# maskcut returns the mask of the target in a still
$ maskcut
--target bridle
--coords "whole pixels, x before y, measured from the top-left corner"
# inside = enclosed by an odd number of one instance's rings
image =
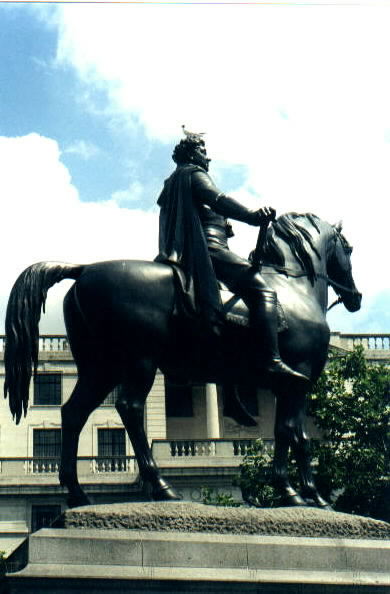
[[[302,271],[298,272],[292,269],[285,267],[278,266],[273,264],[263,264],[262,274],[284,274],[293,278],[303,278],[309,276],[307,272]],[[353,295],[361,295],[357,289],[352,289],[342,284],[337,282],[332,279],[327,275],[322,273],[317,273],[316,276],[317,279],[321,279],[326,281],[328,285],[332,287],[335,291],[337,293],[336,289],[349,293]],[[331,309],[336,305],[343,302],[341,296],[337,296],[339,297],[327,308],[327,312]],[[266,270],[266,268],[272,268],[275,272],[273,273]]]
[[[266,240],[267,228],[270,222],[270,218],[261,226],[256,246],[251,261],[253,267],[263,274],[284,274],[293,278],[298,278],[309,277],[308,273],[304,271],[296,271],[290,268],[262,261],[262,251]],[[352,289],[331,279],[327,274],[321,273],[316,273],[314,278],[325,280],[329,286],[331,286],[338,295],[338,297],[327,309],[328,312],[335,306],[344,301],[337,290],[349,293],[353,295],[361,295],[357,289]],[[341,230],[333,226],[333,232],[334,250],[339,239],[341,245],[345,252],[352,253],[352,248],[341,233]],[[274,273],[264,270],[264,268],[271,268],[275,271]]]

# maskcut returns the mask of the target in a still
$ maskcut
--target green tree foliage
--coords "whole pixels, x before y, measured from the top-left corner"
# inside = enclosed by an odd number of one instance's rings
[[[207,487],[203,487],[201,490],[201,502],[207,505],[211,505],[227,507],[236,507],[240,506],[240,502],[235,501],[231,494],[227,493],[221,493],[211,488]]]
[[[343,357],[332,357],[313,390],[309,412],[323,433],[324,439],[315,446],[314,453],[318,461],[317,473],[317,484],[319,489],[326,497],[331,498],[336,510],[365,515],[390,521],[390,480],[389,473],[390,435],[389,430],[390,408],[390,369],[382,365],[370,364],[365,360],[362,347],[358,347],[351,353]]]
[[[324,439],[314,443],[312,447],[316,481],[319,490],[332,504],[336,510],[364,515],[390,521],[390,482],[389,471],[390,437],[389,430],[390,408],[390,368],[380,365],[368,364],[364,357],[362,348],[357,348],[345,357],[332,357],[314,388],[308,411],[323,434]],[[272,452],[267,452],[261,439],[256,441],[245,457],[240,467],[240,475],[236,484],[241,487],[244,500],[260,507],[275,507],[280,505],[280,499],[272,485]],[[296,466],[290,458],[289,469],[292,485],[299,487]]]
[[[240,466],[240,474],[236,481],[237,486],[241,487],[242,497],[246,502],[259,507],[276,507],[278,503],[277,495],[274,489],[271,485],[272,462],[272,457],[265,450],[264,443],[261,439],[257,439],[248,450]]]

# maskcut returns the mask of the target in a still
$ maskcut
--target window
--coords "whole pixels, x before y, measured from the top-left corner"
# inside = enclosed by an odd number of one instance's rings
[[[189,384],[185,385],[178,385],[170,383],[169,380],[165,379],[166,413],[168,417],[193,417],[193,404],[192,385]]]
[[[31,516],[31,532],[34,532],[42,528],[50,527],[53,522],[61,513],[61,505],[32,505]]]
[[[61,405],[62,381],[62,375],[59,373],[38,373],[34,382],[34,405]]]
[[[121,428],[116,429],[98,429],[98,457],[126,456],[125,430]]]
[[[34,429],[33,434],[33,456],[43,458],[57,458],[60,456],[61,444],[61,429]]]
[[[110,392],[104,401],[103,406],[115,406],[116,401],[119,395],[120,395],[121,385],[117,385],[112,392]]]
[[[61,446],[61,429],[34,429],[33,434],[33,473],[47,473],[58,472]]]
[[[109,429],[98,429],[98,454],[97,467],[99,472],[114,472],[121,471],[126,469],[126,464],[125,460],[126,454],[126,445],[125,430],[121,428],[115,429]]]

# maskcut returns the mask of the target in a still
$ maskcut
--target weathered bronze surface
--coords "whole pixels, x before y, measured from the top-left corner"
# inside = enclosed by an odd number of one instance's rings
[[[122,260],[83,265],[43,262],[31,266],[20,275],[11,292],[6,316],[5,391],[16,423],[27,412],[29,383],[38,359],[38,323],[48,289],[67,277],[76,281],[65,297],[64,313],[69,343],[78,368],[78,381],[70,399],[62,406],[62,449],[60,481],[69,491],[69,507],[90,503],[78,482],[76,466],[79,435],[89,416],[118,384],[123,385],[116,406],[133,446],[142,479],[150,485],[153,500],[174,500],[178,496],[161,475],[152,456],[144,430],[144,405],[153,383],[157,368],[177,381],[217,382],[230,388],[233,414],[250,423],[234,395],[247,386],[271,387],[277,399],[275,430],[274,483],[288,505],[305,505],[309,502],[323,508],[328,506],[317,491],[312,475],[309,441],[304,429],[306,395],[326,364],[330,330],[326,321],[328,284],[332,285],[349,311],[360,309],[361,297],[353,281],[350,258],[351,249],[339,229],[312,215],[287,214],[275,219],[273,209],[249,211],[231,199],[206,188],[208,160],[202,150],[198,162],[179,164],[180,172],[168,181],[159,202],[161,206],[160,254],[157,262]],[[226,215],[254,224],[271,223],[260,239],[262,269],[231,253],[227,247]],[[214,272],[249,308],[249,327],[225,320]],[[297,493],[289,483],[287,459],[291,447],[300,472],[301,492]],[[277,336],[276,294],[283,309],[287,327]],[[187,204],[200,197],[200,209]],[[198,198],[192,192],[198,183]],[[193,184],[192,175],[201,179]]]

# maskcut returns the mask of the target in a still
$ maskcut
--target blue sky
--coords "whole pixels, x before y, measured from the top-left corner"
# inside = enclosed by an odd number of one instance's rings
[[[84,262],[115,258],[153,258],[157,250],[157,209],[155,203],[163,181],[172,170],[171,151],[180,137],[181,123],[194,130],[206,130],[213,175],[222,189],[252,207],[270,204],[279,212],[308,210],[333,223],[343,218],[345,235],[354,246],[353,263],[356,283],[364,295],[362,311],[350,315],[339,305],[328,317],[332,329],[348,332],[390,332],[390,292],[387,269],[390,180],[390,122],[389,35],[390,9],[387,3],[304,3],[279,5],[175,4],[37,4],[8,2],[0,4],[0,155],[3,165],[0,187],[3,204],[3,245],[8,253],[0,285],[0,314],[3,319],[8,292],[23,267],[40,260]],[[52,290],[41,331],[62,331],[61,302],[67,283]],[[255,230],[237,223],[232,248],[246,256],[256,241]]]

